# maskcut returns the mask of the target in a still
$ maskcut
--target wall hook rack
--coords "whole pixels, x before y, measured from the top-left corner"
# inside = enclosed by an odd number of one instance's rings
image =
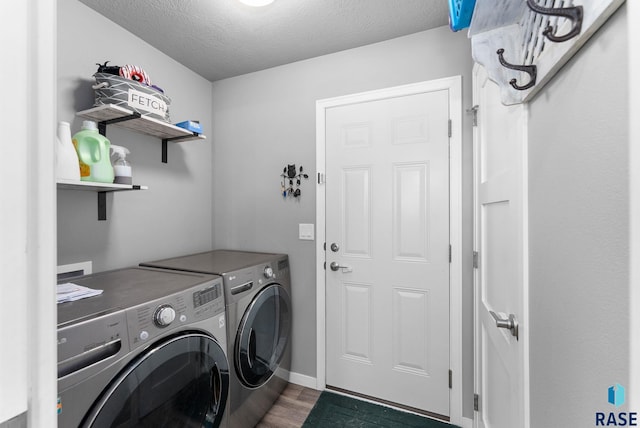
[[[297,198],[301,196],[301,189],[299,188],[303,179],[307,179],[309,178],[308,174],[304,173],[304,169],[302,165],[298,168],[296,168],[295,164],[289,164],[285,166],[281,175],[281,194],[285,199],[288,195]]]
[[[503,56],[505,49],[501,48],[497,50],[498,59],[501,65],[509,69],[526,72],[530,77],[530,81],[525,85],[518,85],[515,78],[511,79],[509,82],[512,87],[517,90],[526,90],[532,87],[536,84],[537,76],[537,69],[536,65],[516,65],[508,63]]]
[[[531,101],[561,69],[598,30],[617,9],[623,4],[626,0],[476,0],[469,32],[472,48],[473,60],[485,68],[490,79],[499,85],[503,104],[510,105]],[[517,73],[503,66],[496,56],[496,51],[499,47],[503,49],[511,63],[536,66],[535,85],[525,84],[526,75],[524,71]],[[511,83],[514,76],[520,84],[515,86]]]
[[[536,0],[527,0],[527,4],[530,9],[539,14],[558,17],[567,19],[571,21],[572,27],[568,33],[562,36],[558,36],[554,34],[554,26],[549,25],[543,30],[542,34],[548,38],[551,42],[565,42],[579,35],[582,28],[583,15],[584,15],[582,6],[576,6],[561,8],[548,8],[541,6],[534,1]]]

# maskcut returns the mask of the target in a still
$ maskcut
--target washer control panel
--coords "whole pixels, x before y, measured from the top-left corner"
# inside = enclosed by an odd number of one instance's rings
[[[130,345],[132,349],[149,343],[157,337],[179,327],[207,319],[224,312],[225,306],[221,279],[216,279],[184,291],[131,308],[126,311]]]
[[[270,279],[274,277],[274,273],[273,269],[269,266],[265,266],[263,272],[265,278]]]
[[[171,305],[160,305],[156,310],[153,317],[154,322],[156,326],[161,327],[166,327],[170,325],[174,321],[176,317],[176,312]]]
[[[206,288],[202,290],[197,291],[193,293],[193,299],[194,307],[197,308],[201,306],[216,300],[222,296],[222,287],[218,284]]]

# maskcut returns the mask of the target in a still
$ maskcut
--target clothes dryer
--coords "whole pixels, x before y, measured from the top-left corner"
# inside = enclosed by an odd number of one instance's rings
[[[74,278],[73,283],[104,291],[102,295],[58,305],[58,427],[74,427],[228,427],[229,364],[226,355],[226,324],[223,284],[219,276],[134,267]]]
[[[217,250],[174,258],[145,263],[141,265],[175,270],[222,275],[227,309],[228,356],[233,366],[230,378],[230,426],[234,428],[253,428],[271,407],[288,382],[290,368],[291,290],[288,255],[227,250]]]

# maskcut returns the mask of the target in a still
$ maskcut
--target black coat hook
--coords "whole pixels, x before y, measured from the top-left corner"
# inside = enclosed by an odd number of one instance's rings
[[[539,5],[533,0],[527,0],[528,7],[535,12],[540,14],[560,17],[568,19],[572,22],[572,29],[567,34],[560,36],[553,34],[554,28],[550,25],[546,27],[542,34],[550,40],[554,42],[564,42],[580,34],[583,17],[583,6],[576,6],[564,8],[546,8]]]
[[[521,71],[526,72],[530,77],[530,81],[525,85],[521,86],[516,83],[517,82],[515,78],[510,80],[510,84],[514,89],[519,90],[524,90],[528,89],[532,87],[536,84],[537,74],[537,65],[514,65],[509,63],[505,61],[503,56],[504,50],[502,48],[497,51],[499,62],[505,67],[509,69]]]

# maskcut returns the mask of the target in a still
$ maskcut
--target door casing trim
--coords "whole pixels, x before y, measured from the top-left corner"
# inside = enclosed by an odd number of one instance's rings
[[[326,389],[326,270],[324,269],[325,253],[324,247],[326,218],[325,214],[326,202],[324,179],[326,168],[326,140],[326,110],[333,107],[442,90],[447,90],[449,97],[449,117],[452,122],[449,153],[449,189],[450,209],[449,214],[451,254],[450,273],[450,302],[449,351],[450,369],[454,372],[450,393],[450,423],[459,425],[463,423],[462,398],[462,207],[462,76],[453,76],[445,78],[375,90],[316,101],[316,170],[318,174],[316,182],[316,306],[317,329],[316,334],[317,343],[316,388],[321,391]]]

